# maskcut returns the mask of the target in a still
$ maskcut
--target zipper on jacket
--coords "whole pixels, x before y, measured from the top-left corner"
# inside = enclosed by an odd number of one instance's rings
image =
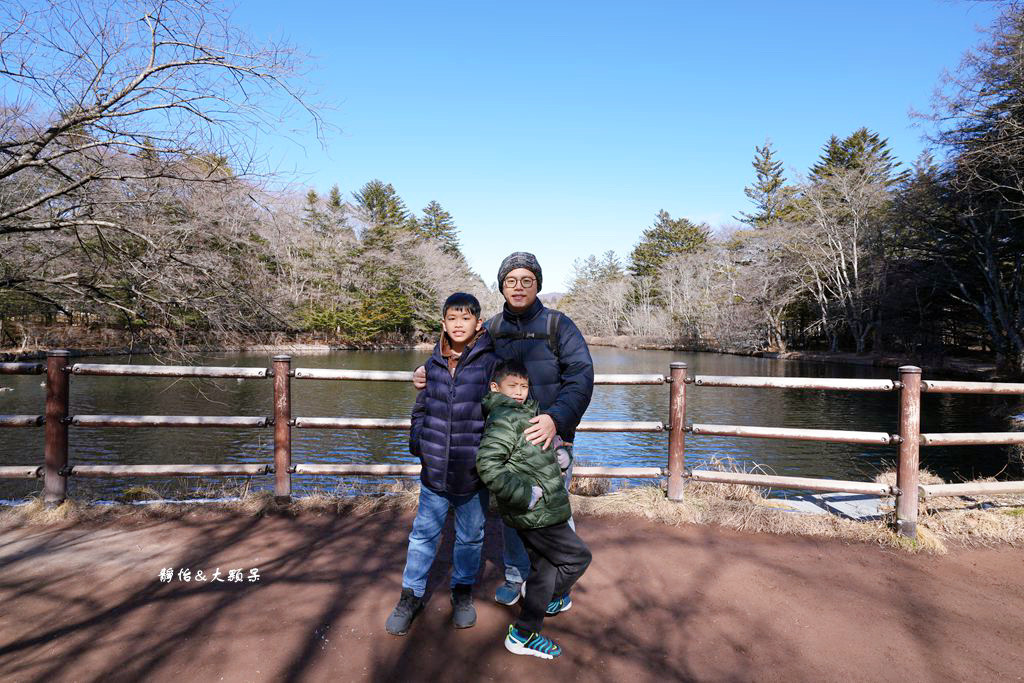
[[[455,381],[459,371],[468,362],[469,354],[473,351],[472,347],[463,354],[457,363],[454,374],[450,372],[446,363],[444,369],[449,379],[449,401],[447,401],[446,435],[445,444],[445,476],[446,492],[448,488],[448,478],[450,458],[451,440],[452,425],[454,409],[454,400],[456,389]]]

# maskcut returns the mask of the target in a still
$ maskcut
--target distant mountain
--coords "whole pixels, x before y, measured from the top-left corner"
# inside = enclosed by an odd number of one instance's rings
[[[537,296],[546,306],[557,306],[560,301],[565,295],[565,293],[559,292],[552,292],[548,293],[542,293]]]

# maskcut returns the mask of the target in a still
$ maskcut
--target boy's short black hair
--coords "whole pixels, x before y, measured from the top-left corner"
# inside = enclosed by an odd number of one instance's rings
[[[505,378],[511,376],[529,380],[527,369],[523,363],[515,359],[510,359],[501,361],[497,364],[492,374],[491,381],[499,385]]]
[[[453,309],[457,311],[467,311],[477,318],[479,318],[481,313],[481,306],[477,298],[471,294],[463,292],[456,292],[449,296],[445,301],[442,308],[442,318],[446,316],[449,310]]]

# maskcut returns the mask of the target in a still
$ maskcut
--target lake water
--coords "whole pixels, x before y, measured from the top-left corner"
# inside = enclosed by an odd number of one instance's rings
[[[687,422],[898,432],[898,394],[800,390],[716,388],[688,386]],[[70,410],[72,414],[229,415],[268,416],[272,414],[272,383],[270,379],[193,381],[177,379],[72,376]],[[77,464],[271,463],[273,459],[272,429],[98,429],[70,428],[70,463]],[[686,463],[693,468],[711,460],[732,461],[747,469],[757,464],[776,474],[866,480],[896,461],[896,447],[686,435]],[[896,379],[896,370],[713,354],[592,348],[597,373],[668,373],[670,361],[687,361],[690,374],[881,378]],[[406,383],[302,380],[292,379],[293,416],[407,417],[416,393]],[[360,430],[342,431],[293,429],[293,463],[416,463],[407,451],[407,432]],[[1010,424],[1007,415],[1023,412],[1021,399],[1009,397],[925,394],[922,400],[922,431],[931,432],[1006,431]],[[667,434],[579,433],[576,442],[577,457],[585,465],[665,466],[667,460]],[[949,481],[999,474],[1019,478],[1022,468],[1009,447],[922,447],[921,464]],[[668,420],[668,386],[598,386],[585,420]],[[225,481],[211,478],[145,479],[79,479],[69,479],[69,495],[112,497],[128,486],[146,484],[171,497],[216,491]],[[428,358],[426,351],[343,352],[293,357],[292,367],[411,370]],[[42,414],[45,394],[41,376],[0,376],[0,386],[14,389],[0,393],[0,414]],[[0,464],[42,464],[43,430],[39,429],[0,429]],[[348,490],[352,483],[335,478],[293,475],[293,492]],[[204,364],[270,367],[270,357],[262,354],[222,354],[203,358]],[[19,498],[41,490],[41,481],[0,480],[0,498]],[[273,476],[252,478],[252,488],[272,488]],[[73,359],[84,362],[127,362],[126,357]],[[144,357],[134,357],[133,363],[154,362]]]

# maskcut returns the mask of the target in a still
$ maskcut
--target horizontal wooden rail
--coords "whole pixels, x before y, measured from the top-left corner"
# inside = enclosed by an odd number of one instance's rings
[[[796,489],[832,492],[841,492],[888,496],[895,494],[889,485],[871,482],[866,482],[772,475],[736,472],[729,472],[697,469],[691,471],[690,478],[695,481],[759,486],[773,488]]]
[[[983,445],[993,445],[1024,444],[1024,432],[980,432],[976,433],[921,433],[920,438],[921,446]]]
[[[0,415],[0,428],[9,427],[37,427],[43,425],[44,421],[44,416],[40,415]]]
[[[5,375],[38,374],[42,374],[45,369],[45,364],[39,363],[7,362],[9,363],[0,363],[0,374]]]
[[[921,380],[921,391],[929,393],[956,393],[1017,395],[1024,394],[1024,383],[1007,383],[989,382]]]
[[[581,432],[660,432],[665,431],[666,427],[661,421],[606,421],[584,420],[577,427],[576,431]]]
[[[361,464],[332,464],[308,463],[294,465],[294,472],[298,474],[331,475],[380,476],[419,476],[421,469],[420,465]]]
[[[575,466],[572,471],[573,477],[598,478],[660,478],[667,475],[665,468],[657,467],[627,467],[611,466],[607,467],[599,466]]]
[[[411,420],[407,418],[384,419],[380,418],[343,418],[321,417],[296,417],[294,421],[294,427],[302,429],[368,429],[407,430],[411,428]],[[582,421],[577,428],[577,432],[660,432],[665,430],[665,426],[662,422],[650,421]]]
[[[666,383],[666,376],[658,374],[595,374],[594,379],[594,384],[607,385],[659,385]]]
[[[332,464],[308,463],[295,465],[294,470],[296,474],[368,476],[419,476],[421,469],[420,465],[360,464]],[[619,467],[579,466],[573,468],[573,477],[600,478],[659,478],[665,475],[664,469],[659,467]]]
[[[0,466],[0,479],[13,479],[40,478],[42,475],[42,466],[36,466],[26,465],[22,466],[17,465],[13,466]]]
[[[208,465],[180,464],[169,464],[165,465],[74,465],[69,468],[69,474],[76,477],[137,477],[160,476],[239,476],[267,474],[271,469],[268,465],[252,464]]]
[[[802,440],[865,444],[889,445],[899,440],[888,433],[822,429],[785,428],[706,424],[693,424],[690,431],[695,435],[732,436],[741,437]]]
[[[259,416],[251,417],[229,416],[179,416],[145,415],[140,416],[126,415],[74,415],[69,418],[72,425],[82,427],[226,427],[230,428],[265,427],[270,423],[269,418]]]
[[[313,368],[295,368],[292,375],[297,379],[342,380],[358,380],[404,382],[411,382],[413,378],[413,371],[385,371]]]
[[[71,372],[77,375],[100,376],[128,376],[173,377],[230,378],[264,378],[272,376],[271,370],[264,367],[235,367],[189,366],[139,365],[123,364],[89,364],[77,363],[71,366]]]
[[[954,484],[919,485],[919,491],[925,498],[972,495],[992,495],[1024,493],[1024,481],[1005,481],[1001,482],[973,482]]]
[[[321,417],[297,417],[293,420],[295,428],[330,429],[376,429],[407,430],[411,429],[411,420],[407,418],[390,419],[378,418],[343,418]]]
[[[292,375],[297,379],[386,381],[395,382],[411,382],[413,378],[413,371],[384,371],[318,368],[295,368]],[[664,384],[666,380],[665,376],[658,374],[597,374],[594,379],[594,384],[613,385],[657,385]]]
[[[693,384],[698,386],[713,387],[781,388],[790,389],[814,389],[860,391],[894,391],[899,385],[891,380],[850,379],[836,378],[772,377],[694,375]]]

